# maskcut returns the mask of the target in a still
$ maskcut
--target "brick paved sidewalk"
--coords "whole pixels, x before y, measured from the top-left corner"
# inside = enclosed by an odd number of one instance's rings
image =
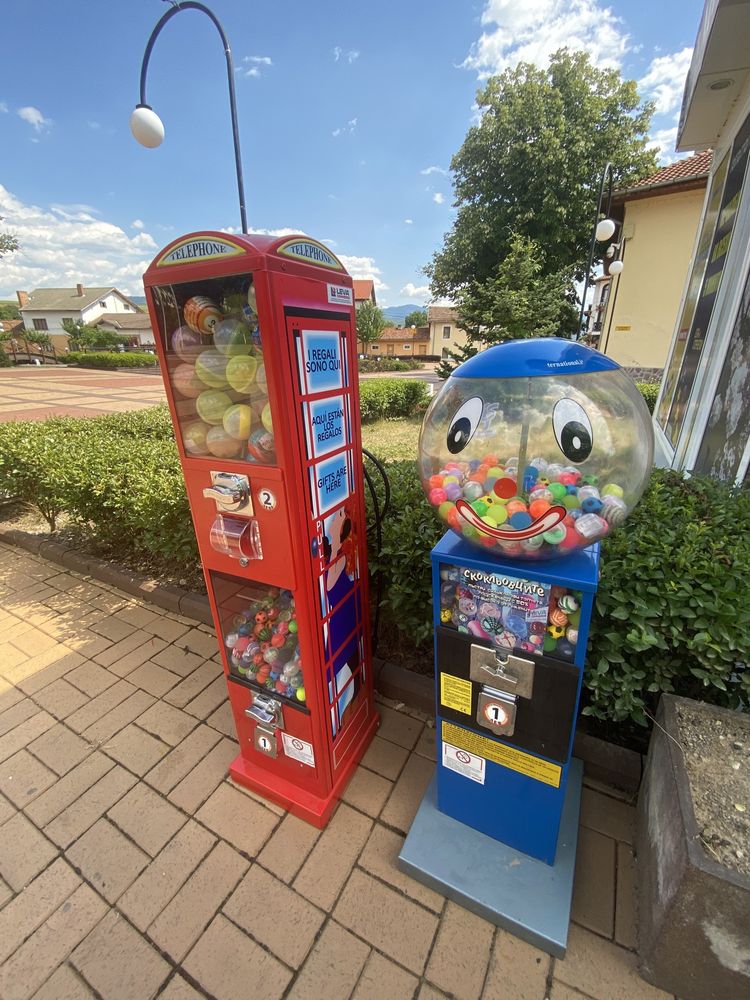
[[[231,784],[225,774],[237,751],[215,637],[205,626],[158,610],[11,547],[0,545],[0,996],[5,1000],[77,1000],[94,997],[116,1000],[215,998],[219,1000],[346,1000],[451,997],[467,1000],[651,1000],[668,996],[642,982],[635,971],[631,849],[633,809],[601,789],[585,788],[574,909],[567,959],[560,962],[525,944],[399,873],[394,861],[434,766],[434,732],[424,720],[382,704],[382,726],[328,828],[322,833]]]

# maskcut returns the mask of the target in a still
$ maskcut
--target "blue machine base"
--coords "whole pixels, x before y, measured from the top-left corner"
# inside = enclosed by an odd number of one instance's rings
[[[440,812],[437,808],[435,776],[429,785],[398,859],[399,868],[423,884],[557,958],[565,958],[569,925],[578,834],[583,764],[574,758],[570,764],[555,864],[551,866],[518,851]]]

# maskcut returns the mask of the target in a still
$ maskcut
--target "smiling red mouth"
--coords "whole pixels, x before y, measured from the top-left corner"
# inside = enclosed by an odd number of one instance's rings
[[[456,509],[462,518],[473,527],[479,531],[493,538],[504,541],[522,541],[536,536],[550,530],[560,524],[567,515],[567,509],[561,506],[552,506],[526,528],[516,530],[493,527],[484,522],[465,499],[459,499],[456,503]]]

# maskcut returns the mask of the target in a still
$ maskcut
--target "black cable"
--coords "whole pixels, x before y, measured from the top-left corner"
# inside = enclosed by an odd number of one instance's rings
[[[371,495],[374,515],[374,525],[367,525],[368,532],[374,528],[376,536],[376,555],[380,555],[382,547],[382,523],[390,506],[391,492],[390,482],[384,466],[369,450],[362,448],[363,455],[371,460],[380,474],[383,483],[384,493],[384,500],[382,510],[372,476],[363,460],[363,470],[365,479]],[[382,572],[379,566],[375,576],[375,610],[373,619],[371,640],[373,654],[377,653],[379,634],[380,608],[382,596]]]

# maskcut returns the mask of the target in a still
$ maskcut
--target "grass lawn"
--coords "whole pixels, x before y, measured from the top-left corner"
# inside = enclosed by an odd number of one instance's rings
[[[412,417],[377,421],[362,425],[362,445],[380,458],[389,461],[406,459],[416,461],[418,439],[423,417],[421,415]]]

